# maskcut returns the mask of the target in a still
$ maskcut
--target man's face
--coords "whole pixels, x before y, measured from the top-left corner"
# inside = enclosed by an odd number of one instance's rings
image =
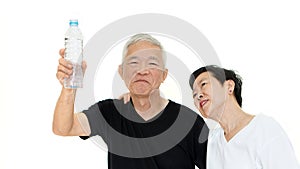
[[[119,66],[119,72],[131,94],[138,95],[149,96],[152,91],[158,89],[160,85],[165,79],[167,75],[167,71],[164,67],[162,51],[158,46],[154,45],[149,42],[145,41],[140,41],[128,47],[128,51],[124,59],[123,64]]]

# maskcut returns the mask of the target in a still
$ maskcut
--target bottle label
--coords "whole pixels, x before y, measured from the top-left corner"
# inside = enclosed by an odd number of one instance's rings
[[[73,63],[77,63],[81,65],[82,59],[82,45],[83,47],[82,41],[81,39],[71,38],[65,38],[65,49],[66,47],[65,54],[65,59],[72,62]]]

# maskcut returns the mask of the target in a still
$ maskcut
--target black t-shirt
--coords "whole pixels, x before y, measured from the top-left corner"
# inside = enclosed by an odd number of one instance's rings
[[[101,136],[108,146],[108,168],[111,169],[194,169],[195,165],[200,169],[206,168],[206,157],[207,145],[208,129],[203,119],[192,110],[184,106],[171,101],[167,105],[163,111],[150,120],[146,121],[137,114],[131,102],[124,104],[122,100],[115,100],[109,99],[98,102],[88,109],[83,111],[87,116],[91,130],[90,137],[97,135]]]

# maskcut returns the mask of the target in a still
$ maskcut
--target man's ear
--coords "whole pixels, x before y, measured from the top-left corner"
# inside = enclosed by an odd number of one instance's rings
[[[123,65],[121,63],[118,68],[118,72],[121,78],[123,79]]]
[[[168,69],[164,69],[163,72],[163,83],[164,81],[167,77],[168,73]]]

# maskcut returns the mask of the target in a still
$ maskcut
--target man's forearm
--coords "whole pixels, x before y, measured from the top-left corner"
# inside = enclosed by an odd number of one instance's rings
[[[72,128],[74,117],[74,104],[75,100],[76,90],[63,88],[56,104],[53,120],[53,132],[58,135],[62,135],[64,136],[69,134]]]

